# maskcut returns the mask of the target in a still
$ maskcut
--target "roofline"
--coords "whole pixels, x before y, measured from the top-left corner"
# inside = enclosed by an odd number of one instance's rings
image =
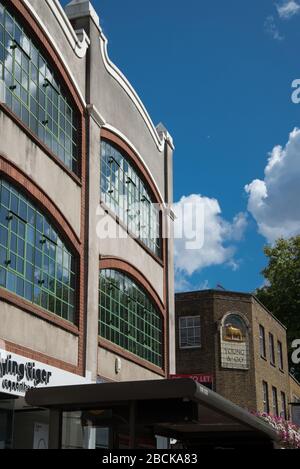
[[[237,295],[246,297],[257,302],[285,331],[287,331],[287,327],[265,306],[256,296],[254,293],[250,293],[233,291],[226,290],[208,289],[209,290],[204,290],[185,292],[181,292],[175,293],[175,298],[180,296],[182,295],[205,294],[219,294],[224,295],[228,294],[228,296],[233,295]]]
[[[290,373],[289,372],[289,377],[298,385],[299,385],[300,388],[300,382]]]

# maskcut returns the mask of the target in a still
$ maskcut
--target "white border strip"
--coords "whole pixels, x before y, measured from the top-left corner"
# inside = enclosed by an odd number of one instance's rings
[[[88,48],[90,44],[90,40],[84,30],[79,31],[82,35],[82,41],[80,41],[61,5],[59,0],[46,0],[49,6],[56,18],[59,24],[64,32],[66,37],[74,51],[79,58],[84,58],[86,54]]]
[[[133,102],[137,108],[144,120],[154,140],[159,151],[162,152],[164,149],[164,140],[160,139],[157,131],[146,109],[141,100],[127,79],[117,67],[109,58],[107,49],[108,45],[108,40],[101,30],[100,37],[100,46],[104,64],[107,71],[121,86]]]
[[[159,151],[163,152],[165,145],[165,141],[169,139],[172,147],[173,145],[172,139],[169,135],[165,135],[161,138],[146,109],[138,95],[127,79],[114,63],[110,59],[108,55],[108,40],[104,34],[100,29],[100,48],[104,65],[107,71],[119,84],[133,102],[143,119]],[[80,41],[59,1],[60,0],[46,0],[46,1],[58,22],[71,46],[78,57],[83,58],[86,54],[88,48],[90,44],[89,38],[83,30],[77,33],[82,36],[82,41]],[[69,74],[80,98],[84,106],[87,106],[85,99],[72,73],[56,43],[49,31],[30,3],[30,0],[22,0],[34,17],[47,36],[53,47],[60,56],[65,68]]]

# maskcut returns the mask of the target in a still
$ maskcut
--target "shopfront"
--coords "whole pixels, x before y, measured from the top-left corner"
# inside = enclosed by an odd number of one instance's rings
[[[26,402],[30,405],[50,409],[49,445],[51,449],[81,448],[138,449],[161,447],[159,439],[169,439],[176,440],[176,449],[202,448],[207,449],[223,448],[228,449],[247,449],[251,447],[269,449],[276,447],[280,435],[267,424],[192,379],[173,379],[150,381],[130,382],[98,384],[80,386],[30,390],[26,396]]]
[[[36,406],[28,406],[25,401],[25,394],[30,389],[40,388],[43,389],[51,387],[77,385],[91,383],[88,379],[22,356],[8,352],[0,348],[0,449],[45,449],[48,447],[49,429],[49,411]]]

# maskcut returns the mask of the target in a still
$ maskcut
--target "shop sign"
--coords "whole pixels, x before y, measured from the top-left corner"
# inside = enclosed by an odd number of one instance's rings
[[[220,332],[221,352],[221,364],[222,368],[232,369],[247,370],[249,369],[249,334],[247,324],[240,314],[228,314],[223,320]]]
[[[0,393],[23,397],[29,389],[84,384],[90,383],[87,379],[76,375],[42,363],[37,361],[26,358],[19,355],[8,352],[4,350],[0,349]]]
[[[213,388],[213,375],[211,374],[178,374],[174,375],[170,375],[170,379],[192,379],[196,382],[207,387],[211,389]]]

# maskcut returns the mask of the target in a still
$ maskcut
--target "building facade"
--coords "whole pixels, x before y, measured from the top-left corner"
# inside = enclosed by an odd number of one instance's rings
[[[176,355],[177,365],[176,374],[181,375],[186,374],[190,375],[210,377],[211,385],[216,392],[240,406],[254,412],[266,412],[278,416],[288,417],[289,411],[290,387],[286,329],[253,295],[223,291],[210,290],[206,291],[176,294]]]
[[[35,440],[42,441],[47,431],[47,414],[23,412],[23,397],[27,387],[75,384],[90,382],[162,379],[175,369],[174,330],[173,248],[171,240],[162,234],[172,229],[172,215],[166,208],[172,201],[172,162],[174,146],[170,135],[162,124],[155,127],[142,102],[130,84],[108,57],[107,40],[102,31],[99,18],[90,2],[85,0],[72,0],[64,10],[58,0],[0,0],[0,305],[0,447],[19,447],[25,444],[20,436],[27,429],[26,447],[32,447]]]

